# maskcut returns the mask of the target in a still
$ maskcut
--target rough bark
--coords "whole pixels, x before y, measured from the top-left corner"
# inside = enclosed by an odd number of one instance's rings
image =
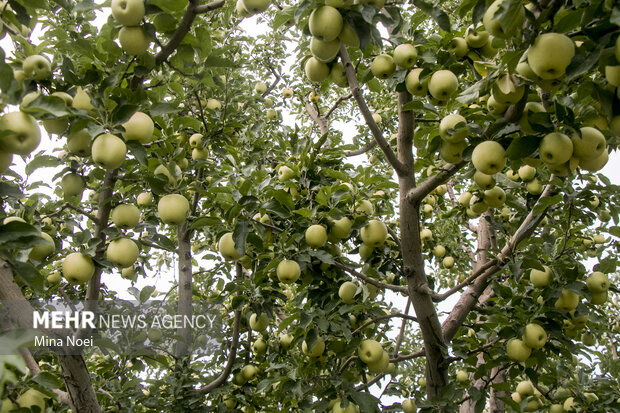
[[[190,233],[187,221],[178,226],[177,232],[178,244],[178,274],[179,278],[178,287],[178,315],[185,317],[192,317],[192,265],[191,256]],[[187,355],[191,339],[191,330],[187,328],[179,328],[177,332],[180,338],[177,342],[176,355],[179,357]]]

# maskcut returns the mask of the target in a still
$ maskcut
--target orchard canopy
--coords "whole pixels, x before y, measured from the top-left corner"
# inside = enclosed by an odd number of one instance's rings
[[[620,6],[615,0],[301,0],[297,1],[243,0],[7,0],[0,2],[0,352],[0,412],[504,412],[620,412],[620,315],[618,277],[620,201]],[[123,322],[114,332],[101,322],[114,315]],[[169,322],[154,324],[164,311]],[[192,322],[209,320],[201,331]]]

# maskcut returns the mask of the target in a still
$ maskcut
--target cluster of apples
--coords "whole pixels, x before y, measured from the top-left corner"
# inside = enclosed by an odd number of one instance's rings
[[[367,367],[369,371],[374,374],[380,374],[389,370],[390,368],[389,354],[384,350],[382,346],[377,340],[367,339],[362,341],[358,349],[358,355],[360,359]]]
[[[144,53],[148,50],[150,44],[150,40],[146,34],[141,24],[142,20],[145,15],[145,9],[144,0],[112,0],[111,5],[112,14],[115,20],[124,27],[120,29],[118,37],[121,48],[129,55],[140,55]]]
[[[525,380],[527,381],[522,381],[517,384],[516,391],[511,394],[511,399],[517,403],[521,403],[522,401],[527,400],[527,402],[523,410],[527,412],[532,412],[537,410],[541,408],[542,404],[540,398],[542,395],[538,389],[534,387],[530,380]],[[548,410],[551,412],[552,410]]]

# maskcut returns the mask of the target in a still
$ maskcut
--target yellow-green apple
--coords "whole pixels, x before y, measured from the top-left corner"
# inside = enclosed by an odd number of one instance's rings
[[[367,339],[362,341],[358,349],[358,355],[362,361],[366,364],[371,364],[380,361],[383,355],[383,349],[381,345],[377,340]]]
[[[125,140],[136,140],[142,143],[147,143],[152,138],[154,130],[154,124],[150,116],[142,112],[135,112],[130,118],[129,120],[122,125],[125,130],[122,135]]]
[[[81,196],[85,188],[85,185],[83,177],[77,174],[73,173],[68,173],[61,178],[60,186],[64,197],[67,198],[78,196],[81,198]]]
[[[528,63],[534,73],[542,79],[557,79],[563,75],[575,54],[575,47],[573,42],[569,37],[564,34],[558,33],[545,33],[539,35],[535,40],[533,45],[528,49]]]
[[[592,199],[588,200],[588,205],[589,203],[590,208],[595,209],[599,207],[600,201],[598,197],[594,196]],[[602,234],[598,234],[595,236],[602,236]],[[600,243],[602,243],[605,241],[603,240],[604,241]],[[604,235],[603,238],[604,240]],[[595,242],[596,244],[596,241]]]
[[[145,6],[143,0],[112,0],[111,5],[111,11],[113,16],[118,23],[124,26],[138,26],[145,14]]]
[[[485,203],[483,198],[481,198],[477,195],[473,195],[471,199],[470,200],[470,204],[469,206],[472,211],[477,214],[481,214],[487,210],[489,206]]]
[[[526,345],[523,341],[519,339],[513,338],[508,341],[506,347],[507,354],[510,359],[517,361],[522,362],[526,361],[529,357],[531,353],[531,348]]]
[[[221,236],[218,243],[218,249],[223,258],[230,260],[238,260],[240,257],[240,255],[235,248],[235,244],[233,238],[233,232],[228,232]]]
[[[620,66],[611,66],[607,65],[609,66],[605,66],[605,76],[607,81],[610,86],[616,87],[620,86]]]
[[[359,254],[363,261],[365,261],[369,259],[372,254],[373,250],[374,252],[374,247],[363,243],[359,246]]]
[[[38,407],[40,412],[44,412],[46,409],[46,401],[44,401],[48,398],[46,395],[35,389],[30,388],[20,396],[16,399],[16,403],[21,407],[19,408],[25,408],[29,410],[33,407]]]
[[[381,356],[381,357],[377,362],[371,363],[367,363],[367,365],[369,372],[376,374],[384,373],[387,369],[389,365],[389,354],[384,350],[383,349]]]
[[[515,70],[517,74],[528,80],[534,81],[538,81],[539,79],[537,75],[533,72],[530,66],[527,61],[519,62]]]
[[[119,42],[123,50],[129,55],[139,55],[144,53],[147,51],[150,44],[150,40],[147,36],[142,26],[123,26],[119,32]]]
[[[249,324],[252,330],[260,332],[265,331],[269,323],[269,319],[266,313],[262,313],[259,315],[255,313],[252,313],[249,320]]]
[[[454,37],[449,43],[448,47],[448,51],[456,56],[456,57],[461,58],[465,57],[469,51],[467,42],[464,38],[460,37]]]
[[[555,308],[560,310],[569,312],[575,310],[579,303],[579,295],[570,290],[566,289],[562,289],[560,297],[556,300],[555,304]]]
[[[547,340],[547,334],[543,327],[537,324],[530,323],[526,325],[524,333],[523,338],[524,343],[529,347],[535,349],[542,348]]]
[[[152,342],[157,342],[161,340],[163,336],[163,333],[160,329],[156,328],[150,328],[147,332],[147,338]]]
[[[505,151],[501,144],[495,141],[484,141],[476,146],[472,154],[472,162],[475,168],[485,174],[492,175],[499,172],[504,168],[505,162]]]
[[[61,279],[61,275],[60,272],[56,271],[48,275],[46,278],[47,281],[52,284],[56,284],[60,283]]]
[[[134,228],[138,223],[140,214],[138,208],[134,205],[122,204],[117,206],[112,210],[111,214],[111,218],[114,224],[118,227],[123,229],[127,229]]]
[[[484,46],[488,42],[489,34],[484,28],[483,24],[479,24],[475,26],[470,26],[466,31],[466,36],[465,38],[468,45],[473,48],[480,48]]]
[[[91,149],[93,161],[98,165],[105,169],[110,170],[119,168],[123,163],[125,159],[127,148],[123,140],[116,136],[105,132],[104,134],[97,136],[94,141]]]
[[[236,0],[235,9],[238,14],[242,17],[248,17],[252,15],[245,7],[242,0]]]
[[[294,93],[293,89],[289,87],[284,87],[286,88],[283,88],[281,93],[283,98],[288,99],[286,98],[291,98],[294,94]]]
[[[331,227],[330,234],[337,239],[341,239],[348,238],[351,232],[352,227],[352,223],[350,219],[346,217],[344,217],[333,221]]]
[[[464,141],[453,143],[443,141],[440,148],[439,153],[440,157],[446,162],[455,164],[461,161],[463,157],[463,151],[467,148],[468,144]]]
[[[529,165],[524,165],[519,168],[518,173],[519,177],[524,181],[526,182],[530,181],[534,179],[536,175],[536,168],[533,167]]]
[[[360,235],[363,243],[373,247],[377,247],[383,245],[387,237],[388,232],[385,224],[379,220],[373,219],[368,222],[365,227],[361,228]]]
[[[557,132],[553,132],[546,135],[545,136],[540,143],[539,152],[541,160],[550,165],[559,165],[568,162],[573,154],[573,142],[567,135]]]
[[[509,0],[495,0],[488,8],[483,16],[483,23],[486,30],[494,36],[502,39],[509,38],[520,32],[522,28],[525,17],[525,8],[520,5],[519,4],[517,13],[514,16],[510,23],[510,27],[507,28],[502,26],[499,18],[495,18],[496,13],[497,13],[504,2],[508,8]]]
[[[292,169],[285,165],[283,165],[278,168],[278,179],[280,182],[284,182],[289,180],[293,178],[295,176],[295,172]]]
[[[336,39],[329,41],[324,41],[313,36],[310,43],[310,50],[312,54],[315,58],[321,62],[326,63],[331,62],[335,58],[338,53],[340,45],[340,41]]]
[[[526,380],[527,381],[522,381],[517,384],[516,390],[522,398],[523,399],[527,398],[526,397],[534,394],[534,388],[531,382]]]
[[[280,282],[287,284],[291,284],[297,281],[301,274],[300,266],[296,261],[292,260],[282,260],[278,265],[276,269],[276,274]]]
[[[209,98],[206,103],[206,108],[212,111],[221,110],[222,106],[221,102],[217,99],[213,98]]]
[[[472,194],[468,191],[463,193],[459,196],[458,203],[461,204],[463,206],[467,207],[470,205],[470,201],[472,197]]]
[[[355,211],[355,212],[360,213],[364,213],[367,215],[373,215],[374,213],[374,207],[372,203],[368,200],[361,200],[356,204]]]
[[[608,291],[602,291],[604,292],[596,293],[590,293],[590,302],[593,304],[597,305],[601,305],[605,303],[607,301],[608,297]]]
[[[106,259],[122,267],[129,267],[133,265],[139,256],[139,250],[137,244],[132,239],[124,238],[119,238],[110,242],[106,250]]]
[[[346,281],[340,285],[338,292],[340,298],[345,304],[350,304],[354,302],[354,298],[356,294],[358,288],[356,284],[350,281]]]
[[[270,0],[241,0],[244,7],[250,14],[254,14],[261,13],[267,9],[270,3]]]
[[[580,130],[580,134],[574,133],[571,137],[573,145],[573,155],[577,157],[581,160],[591,160],[597,158],[606,150],[607,144],[604,136],[598,129],[591,127],[582,127]]]
[[[305,340],[303,341],[302,346],[302,352],[310,357],[315,358],[319,357],[324,353],[325,349],[325,344],[324,340],[320,337],[318,337],[314,346],[310,349],[309,350],[308,345]]]
[[[490,207],[496,208],[504,205],[506,201],[506,196],[505,192],[501,187],[496,186],[492,188],[485,191],[483,199],[486,204]]]
[[[67,138],[67,148],[70,153],[80,156],[89,156],[91,153],[91,138],[87,128],[84,128],[70,133]]]
[[[341,32],[343,27],[343,21],[342,16],[336,8],[329,6],[320,6],[311,13],[309,20],[309,30],[312,35],[313,36],[325,41],[331,41],[337,38]]]
[[[493,95],[491,95],[487,101],[487,109],[495,116],[499,116],[503,114],[506,110],[508,107],[508,105],[497,101]]]
[[[279,341],[282,348],[286,349],[289,348],[292,343],[293,339],[293,336],[287,333],[281,333],[279,337]]]
[[[346,408],[342,406],[340,402],[336,402],[332,408],[331,413],[355,413],[359,412],[358,406],[353,403],[349,402],[349,403]]]
[[[600,293],[604,292],[608,290],[610,286],[610,282],[607,276],[603,272],[596,271],[591,274],[586,281],[586,285],[590,293]]]
[[[547,266],[543,264],[544,271],[539,270],[535,269],[531,269],[529,276],[530,281],[535,287],[539,288],[544,287],[549,285],[552,279],[552,274],[551,269]]]
[[[6,152],[25,156],[31,153],[39,146],[41,136],[39,127],[36,121],[31,115],[19,111],[15,112],[8,112],[0,116],[0,149]]]
[[[274,109],[268,109],[266,112],[266,116],[267,120],[272,121],[277,120],[278,118],[278,112]]]
[[[569,412],[573,411],[576,406],[576,404],[573,397],[569,397],[564,401],[563,406],[564,411]]]
[[[440,70],[433,73],[428,84],[428,90],[432,97],[441,101],[445,101],[458,89],[458,80],[455,74],[449,70]]]
[[[325,227],[321,225],[315,224],[307,228],[305,232],[305,241],[310,247],[317,248],[323,247],[327,241],[327,233]]]
[[[468,376],[466,372],[462,370],[458,370],[456,374],[456,378],[458,382],[463,383],[467,383],[469,380]]]
[[[31,250],[29,254],[29,258],[39,261],[43,261],[46,257],[52,254],[55,250],[55,244],[53,238],[48,234],[44,232],[41,232],[41,237],[45,242],[45,243],[34,246]]]
[[[445,256],[446,252],[446,248],[442,245],[436,245],[433,249],[433,255],[438,258],[442,258]]]
[[[75,252],[65,257],[62,262],[62,272],[66,280],[70,283],[75,285],[80,284],[84,284],[92,278],[95,270],[94,264],[90,256],[81,253]]]
[[[196,133],[191,135],[188,141],[191,148],[203,147],[202,146],[202,141],[203,135],[199,133]]]
[[[590,160],[580,159],[579,162],[579,166],[580,168],[590,172],[596,172],[602,169],[607,163],[609,159],[609,153],[605,149],[601,154],[601,155],[595,158]]]
[[[516,85],[512,76],[508,74],[502,74],[493,85],[492,94],[497,102],[505,104],[515,104],[523,97],[525,90],[525,85],[518,86]]]
[[[416,413],[417,411],[417,406],[414,400],[410,399],[407,399],[402,402],[402,408],[404,412],[405,413]]]
[[[72,102],[72,106],[76,109],[90,111],[94,109],[94,107],[91,102],[91,99],[87,92],[83,90],[81,86],[77,86],[76,93],[74,97]]]
[[[420,239],[423,241],[430,241],[432,238],[432,232],[430,229],[426,228],[425,228],[420,231]]]
[[[267,90],[267,85],[263,82],[257,82],[255,85],[254,89],[256,93],[261,95],[265,93]]]
[[[415,96],[425,96],[427,92],[428,88],[428,83],[429,79],[428,76],[424,77],[421,83],[419,78],[420,74],[423,70],[422,68],[415,68],[408,73],[405,79],[405,84],[408,92]]]
[[[373,113],[372,116],[373,119],[376,124],[378,124],[382,123],[382,119],[381,115],[377,113]]]
[[[532,133],[536,132],[532,129],[528,119],[529,112],[544,112],[546,111],[542,103],[538,102],[527,102],[524,108],[523,113],[519,121],[520,126],[523,133]]]
[[[417,59],[417,51],[413,45],[408,43],[398,45],[394,50],[393,55],[393,60],[396,65],[400,67],[408,69],[413,67]]]
[[[143,192],[138,195],[137,200],[137,205],[141,207],[144,207],[152,204],[153,198],[152,194],[148,192]]]
[[[454,143],[461,142],[467,137],[469,130],[466,119],[462,116],[458,114],[450,114],[441,119],[439,126],[439,134],[442,139],[447,142]]]
[[[332,67],[330,71],[330,76],[333,83],[338,86],[344,88],[348,86],[348,81],[344,67],[341,62],[336,62]]]
[[[121,269],[121,276],[126,279],[134,281],[138,280],[137,279],[137,274],[134,268],[132,267],[126,267]]]
[[[389,55],[385,54],[380,55],[376,56],[370,66],[371,71],[374,76],[380,79],[386,79],[390,77],[394,73],[396,66],[393,58]]]
[[[495,177],[494,179],[493,175],[488,175],[479,171],[476,171],[473,177],[474,181],[481,189],[486,190],[493,188],[496,184]]]
[[[341,33],[339,34],[339,38],[345,45],[353,47],[359,47],[360,43],[358,35],[355,31],[350,25],[345,22],[342,29]]]
[[[165,224],[176,225],[180,224],[185,221],[189,213],[190,209],[189,201],[183,195],[177,194],[168,194],[161,198],[158,203],[158,211],[160,218]]]
[[[26,78],[32,79],[36,81],[40,81],[45,79],[50,76],[51,72],[51,64],[49,60],[44,56],[36,54],[25,58],[22,64],[22,69]]]

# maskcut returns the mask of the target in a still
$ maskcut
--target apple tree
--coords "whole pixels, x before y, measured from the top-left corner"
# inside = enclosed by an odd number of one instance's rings
[[[614,164],[620,136],[620,6],[609,0],[560,1],[556,0],[371,1],[333,0],[274,3],[263,0],[114,0],[100,4],[87,0],[10,0],[1,2],[0,85],[3,111],[0,117],[0,289],[3,353],[0,366],[0,411],[218,411],[385,412],[620,411],[618,275],[620,195]],[[39,355],[32,342],[33,306],[42,301],[82,302],[92,312],[129,295],[141,302],[159,302],[185,318],[197,314],[195,302],[216,303],[222,347],[205,358],[192,353],[196,339],[188,327],[135,329],[131,338],[159,350],[145,355],[112,350],[101,343],[79,351]]]

